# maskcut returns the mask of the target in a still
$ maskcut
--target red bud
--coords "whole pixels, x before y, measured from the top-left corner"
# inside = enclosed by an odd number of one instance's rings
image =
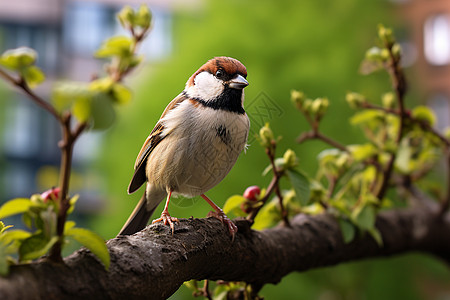
[[[60,188],[58,187],[54,187],[56,188],[52,188],[42,193],[41,196],[44,202],[46,202],[50,200],[52,201],[56,201],[58,199],[60,191]]]
[[[243,197],[251,201],[258,201],[257,196],[260,195],[261,191],[259,187],[255,185],[256,186],[251,186],[246,189],[243,195]]]

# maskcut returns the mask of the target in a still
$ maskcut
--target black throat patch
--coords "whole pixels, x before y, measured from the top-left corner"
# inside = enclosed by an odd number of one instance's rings
[[[223,110],[240,114],[244,114],[245,110],[242,107],[241,100],[242,94],[242,90],[225,87],[223,93],[218,97],[212,100],[206,101],[197,98],[193,98],[187,95],[186,91],[183,91],[184,96],[193,99],[203,105],[207,107],[211,108],[215,110]]]

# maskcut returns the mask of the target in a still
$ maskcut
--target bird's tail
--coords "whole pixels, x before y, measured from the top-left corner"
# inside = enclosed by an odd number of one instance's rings
[[[147,209],[146,193],[144,193],[137,205],[128,219],[120,231],[118,235],[130,235],[135,233],[145,228],[149,220],[156,208],[156,207],[150,210]]]

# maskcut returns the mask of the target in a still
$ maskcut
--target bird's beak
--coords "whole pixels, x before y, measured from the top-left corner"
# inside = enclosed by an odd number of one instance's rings
[[[232,79],[228,82],[229,87],[235,89],[242,89],[249,85],[248,81],[242,76],[240,75],[238,75]]]

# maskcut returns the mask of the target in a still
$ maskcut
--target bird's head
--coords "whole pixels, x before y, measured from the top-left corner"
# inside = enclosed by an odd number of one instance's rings
[[[208,61],[193,74],[186,83],[185,92],[189,97],[193,98],[214,109],[222,109],[230,111],[243,112],[242,106],[244,97],[243,90],[248,84],[246,79],[247,75],[247,71],[244,65],[236,59],[228,57],[217,57]]]

